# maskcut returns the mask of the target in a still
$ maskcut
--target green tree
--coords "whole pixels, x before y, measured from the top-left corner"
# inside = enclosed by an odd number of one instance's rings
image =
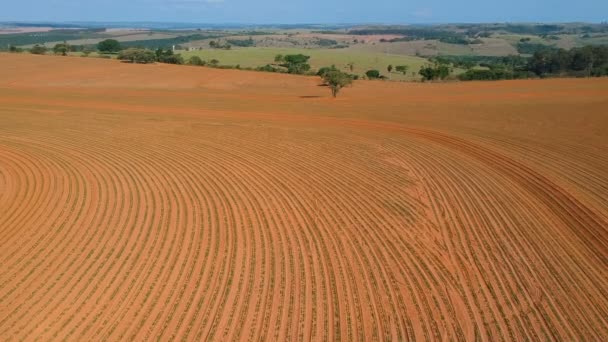
[[[388,73],[391,73],[393,69],[393,65],[388,65],[387,69]]]
[[[142,64],[153,63],[156,61],[156,56],[154,52],[150,50],[146,49],[136,48],[130,48],[122,51],[118,55],[118,60],[128,61],[132,63],[138,63]]]
[[[43,55],[46,54],[47,50],[48,49],[44,46],[42,46],[37,44],[29,50],[33,54]]]
[[[437,65],[436,68],[436,73],[438,77],[442,80],[445,80],[450,74],[450,67],[447,65]]]
[[[575,71],[583,71],[585,74],[585,76],[590,76],[593,68],[594,62],[594,57],[593,48],[590,46],[586,46],[579,49],[572,49],[572,55],[571,68]]]
[[[172,54],[170,55],[161,57],[161,58],[157,60],[161,63],[173,64],[180,65],[184,64],[184,60],[182,56],[179,54]]]
[[[9,52],[14,53],[19,53],[23,51],[22,49],[17,47],[18,46],[10,45],[9,46]]]
[[[395,69],[396,71],[402,73],[404,75],[406,75],[408,71],[409,67],[406,65],[398,65],[400,66],[396,66]]]
[[[183,57],[179,54],[174,54],[172,49],[168,49],[164,50],[160,48],[155,51],[156,59],[158,62],[170,64],[180,64],[178,65],[184,64],[184,62]]]
[[[292,55],[287,55],[283,56],[284,64],[280,65],[287,68],[287,72],[291,74],[303,74],[309,71],[311,67],[308,63],[310,57],[302,54],[296,54]]]
[[[427,81],[439,79],[444,80],[449,76],[451,71],[449,66],[444,64],[436,64],[432,66],[424,66],[419,70],[419,74],[424,78],[422,79]]]
[[[318,70],[317,75],[324,79],[326,74],[330,72],[331,71],[335,71],[339,70],[335,67],[335,65],[330,66],[332,67],[323,67]]]
[[[53,48],[54,55],[55,54],[64,56],[68,56],[67,55],[70,50],[70,46],[67,43],[63,42],[65,43],[60,43],[55,45]]]
[[[367,78],[371,80],[381,78],[381,75],[379,71],[377,70],[368,70],[366,73]]]
[[[423,80],[431,80],[435,79],[435,69],[430,66],[424,66],[420,69],[419,73],[423,78]]]
[[[97,49],[102,53],[117,53],[122,50],[122,46],[121,45],[117,40],[111,39],[107,39],[102,41],[97,44]]]
[[[324,81],[329,87],[331,90],[333,98],[337,97],[337,96],[341,89],[352,84],[354,79],[350,75],[340,71],[334,68],[327,71],[322,77]]]
[[[217,67],[219,65],[220,61],[216,59],[211,59],[213,60],[210,60],[208,64],[213,67]]]
[[[281,63],[285,62],[284,57],[282,54],[277,54],[274,59],[274,62],[277,63]]]
[[[201,66],[205,65],[205,61],[204,61],[198,56],[193,56],[189,58],[188,64],[197,66]]]

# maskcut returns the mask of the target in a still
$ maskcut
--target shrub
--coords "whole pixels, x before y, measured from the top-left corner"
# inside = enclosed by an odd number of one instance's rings
[[[255,70],[257,71],[270,72],[279,72],[280,70],[273,66],[269,64],[267,64],[267,65],[259,67],[258,66]]]
[[[14,53],[19,53],[23,51],[22,49],[12,45],[10,45],[9,48],[9,52]]]
[[[198,66],[203,66],[207,63],[206,62],[202,60],[199,56],[193,56],[189,58],[188,64]]]
[[[379,79],[381,76],[380,72],[377,70],[369,70],[365,73],[367,77],[367,78],[371,80],[372,79]]]
[[[182,56],[179,54],[173,54],[175,55],[163,56],[161,57],[157,60],[161,63],[173,64],[180,65],[184,64],[184,60]]]
[[[404,75],[406,75],[409,68],[407,65],[399,65],[395,67],[395,69],[396,71],[403,74]]]
[[[44,46],[42,46],[37,44],[29,50],[33,54],[43,55],[46,54],[47,50],[48,49]]]
[[[124,61],[128,61],[132,63],[137,63],[142,64],[153,63],[156,61],[156,57],[155,53],[150,50],[138,48],[130,48],[120,52],[118,55],[118,59]]]

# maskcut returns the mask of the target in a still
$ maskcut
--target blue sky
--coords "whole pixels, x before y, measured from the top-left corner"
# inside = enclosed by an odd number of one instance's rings
[[[147,21],[215,23],[402,23],[481,22],[542,22],[589,21],[595,22],[608,21],[608,0],[462,0],[456,1],[438,0],[253,0],[1,0],[5,4],[0,5],[0,21]]]

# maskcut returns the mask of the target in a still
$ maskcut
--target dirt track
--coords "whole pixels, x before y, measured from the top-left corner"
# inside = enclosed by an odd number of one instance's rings
[[[608,83],[608,79],[521,81],[484,83],[412,84],[360,81],[334,101],[316,78],[166,65],[128,65],[109,60],[0,54],[0,339],[81,340],[155,339],[220,340],[515,340],[608,340]]]

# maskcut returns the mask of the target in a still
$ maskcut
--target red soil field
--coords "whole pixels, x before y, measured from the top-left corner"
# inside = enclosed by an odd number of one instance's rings
[[[566,79],[472,83],[425,84],[360,81],[333,100],[317,78],[167,65],[131,65],[102,59],[0,54],[0,340],[9,340],[343,340],[608,340],[608,79]]]

